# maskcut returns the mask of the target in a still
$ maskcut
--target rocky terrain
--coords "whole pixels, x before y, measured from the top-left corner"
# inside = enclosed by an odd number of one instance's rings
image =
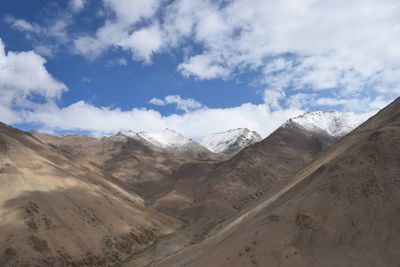
[[[156,240],[160,236],[170,234],[182,226],[182,221],[158,212],[146,206],[142,197],[114,182],[117,178],[107,174],[93,164],[77,164],[78,159],[43,142],[31,134],[22,132],[4,125],[0,125],[0,233],[0,265],[5,266],[58,266],[62,265],[81,266],[98,266],[116,263],[134,251],[139,251]]]
[[[221,223],[235,216],[241,211],[248,209],[260,202],[261,200],[278,192],[288,183],[290,177],[324,151],[336,143],[339,137],[315,127],[307,129],[300,123],[289,123],[290,119],[267,138],[244,149],[233,157],[219,164],[199,163],[184,164],[176,173],[175,177],[176,181],[171,191],[162,196],[155,202],[154,207],[164,213],[176,215],[188,221],[188,226],[169,239],[165,240],[140,257],[127,261],[126,266],[153,263],[167,255],[175,253],[183,248],[206,238],[215,227],[220,227]],[[330,116],[326,124],[333,124],[335,117]],[[356,114],[356,118],[362,115]],[[351,125],[359,125],[355,123]]]
[[[9,266],[37,265],[44,266],[108,266],[114,264],[121,266],[144,266],[158,264],[178,266],[184,263],[179,255],[190,255],[188,263],[201,266],[207,263],[196,258],[198,248],[204,249],[214,242],[218,252],[219,237],[224,237],[244,221],[247,213],[254,214],[266,203],[292,186],[307,166],[314,166],[341,137],[362,122],[368,116],[315,113],[311,113],[312,120],[309,114],[288,121],[264,140],[256,133],[246,129],[236,129],[202,138],[197,142],[169,129],[160,133],[122,132],[106,137],[93,137],[74,135],[56,136],[35,132],[23,132],[5,125],[0,125],[0,235],[5,236],[0,241],[0,265]],[[307,217],[299,216],[300,224],[308,225],[310,221]],[[222,265],[230,266],[230,261],[215,261]],[[329,129],[319,127],[322,120]],[[227,255],[231,260],[230,250],[224,250]]]
[[[399,266],[400,257],[397,251],[400,242],[398,225],[399,217],[398,209],[400,201],[400,99],[398,99],[341,140],[289,178],[287,184],[273,194],[269,195],[257,205],[215,228],[203,242],[186,248],[181,252],[158,263],[157,266]]]

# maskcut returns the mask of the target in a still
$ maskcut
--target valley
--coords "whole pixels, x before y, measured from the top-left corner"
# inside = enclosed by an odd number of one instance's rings
[[[213,144],[211,135],[204,138],[198,143],[169,129],[157,134],[126,132],[120,132],[112,136],[96,137],[74,135],[56,136],[35,132],[22,132],[5,125],[1,126],[1,147],[3,152],[1,157],[2,197],[2,231],[8,236],[0,245],[4,252],[0,259],[3,264],[18,265],[32,263],[43,265],[95,265],[140,266],[157,265],[170,266],[168,262],[188,252],[192,255],[186,259],[195,258],[191,251],[206,244],[216,242],[286,195],[302,181],[295,177],[310,175],[317,167],[312,167],[340,141],[342,137],[367,118],[366,114],[354,115],[335,113],[310,113],[288,121],[262,141],[257,134],[245,129],[232,130],[225,134],[217,133]],[[308,217],[299,217],[304,223],[308,224]],[[328,126],[320,128],[321,120]],[[303,168],[309,164],[312,171]]]

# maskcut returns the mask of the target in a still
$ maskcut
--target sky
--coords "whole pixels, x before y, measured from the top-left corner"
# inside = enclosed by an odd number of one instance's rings
[[[329,110],[363,112],[384,107],[400,94],[400,1],[390,0],[198,0],[0,0],[0,121],[23,130],[36,130],[56,134],[77,133],[93,135],[112,134],[121,130],[158,132],[168,127],[190,137],[196,137],[233,128],[246,127],[266,136],[290,118],[312,110]]]

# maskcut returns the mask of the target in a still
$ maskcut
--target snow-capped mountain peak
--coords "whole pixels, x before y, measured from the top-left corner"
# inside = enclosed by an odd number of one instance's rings
[[[244,148],[250,145],[262,140],[262,138],[257,132],[248,130],[247,128],[239,128],[237,129],[232,129],[227,131],[211,134],[200,138],[199,143],[211,151],[216,153],[231,154],[235,154]]]
[[[194,143],[194,141],[173,130],[167,128],[163,131],[158,133],[154,133],[140,132],[136,134],[150,143],[159,147],[166,148],[180,147],[185,146],[191,143]]]
[[[363,113],[348,112],[326,111],[320,111],[308,112],[304,114],[294,118],[288,120],[283,126],[284,127],[290,126],[294,124],[299,126],[307,130],[312,131],[322,131],[336,137],[341,137],[345,135],[350,132],[361,124],[376,113],[377,109],[369,112]]]
[[[232,155],[237,153],[244,148],[262,140],[261,136],[257,132],[244,128],[240,128],[212,134],[200,138],[197,142],[192,140],[173,130],[167,128],[161,132],[155,133],[127,131],[122,131],[117,134],[110,137],[113,141],[125,141],[129,138],[134,139],[143,143],[154,146],[169,152],[175,152],[206,153],[211,151],[215,153]]]
[[[207,149],[191,139],[186,137],[179,133],[173,130],[167,128],[161,132],[152,133],[146,132],[122,131],[112,137],[115,141],[124,141],[128,138],[131,138],[146,144],[157,147],[164,150],[168,152],[177,153],[192,153],[196,154],[209,152]]]

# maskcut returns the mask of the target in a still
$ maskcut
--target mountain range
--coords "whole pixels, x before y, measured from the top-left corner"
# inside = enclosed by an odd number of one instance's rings
[[[289,120],[263,140],[257,132],[246,129],[235,129],[191,139],[169,129],[156,133],[124,131],[111,136],[93,137],[74,135],[56,136],[35,132],[25,132],[0,124],[0,236],[0,265],[9,266],[39,265],[44,266],[108,266],[114,264],[121,266],[145,266],[150,265],[173,266],[309,266],[313,264],[328,266],[346,266],[358,255],[375,250],[367,258],[354,261],[359,266],[373,259],[377,266],[386,260],[391,263],[399,262],[392,249],[398,244],[394,237],[396,215],[389,210],[397,200],[394,191],[397,187],[396,146],[397,116],[400,112],[400,100],[396,101],[363,124],[374,113],[310,112]],[[379,237],[367,232],[368,226],[377,231],[381,227],[387,230],[376,245],[361,246],[366,242]],[[383,221],[370,226],[364,219],[372,219],[376,216]],[[378,245],[389,250],[384,254],[379,254]]]
[[[399,266],[400,257],[396,249],[399,245],[398,230],[400,194],[400,98],[391,104],[344,137],[288,178],[286,183],[277,191],[264,197],[260,202],[248,209],[242,211],[236,216],[223,222],[211,232],[205,240],[186,248],[180,252],[157,263],[156,266]]]

